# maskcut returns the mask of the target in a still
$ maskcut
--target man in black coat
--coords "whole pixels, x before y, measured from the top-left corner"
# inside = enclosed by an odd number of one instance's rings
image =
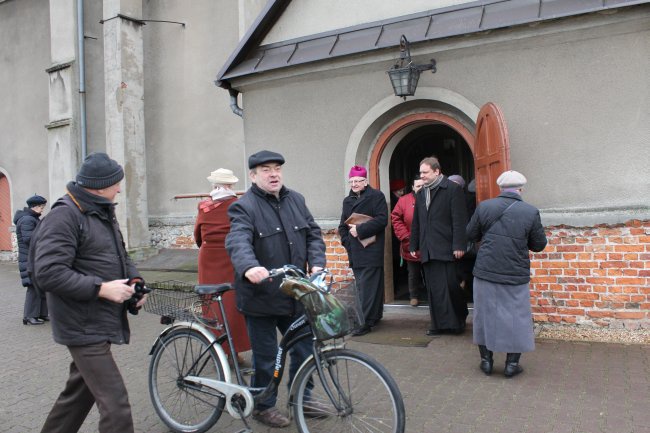
[[[384,249],[385,231],[388,221],[388,213],[386,199],[382,192],[369,186],[367,179],[367,170],[360,166],[353,166],[349,173],[350,194],[343,200],[341,219],[338,230],[342,243],[347,252],[350,266],[355,277],[358,296],[365,323],[351,334],[356,336],[368,334],[378,321],[382,319],[384,294]],[[366,221],[347,221],[355,213],[368,217]]]
[[[471,241],[481,242],[473,272],[475,285],[473,328],[474,343],[478,345],[481,358],[480,368],[487,375],[491,375],[493,363],[493,351],[507,352],[504,375],[509,378],[524,371],[519,364],[520,354],[535,349],[529,286],[530,276],[529,250],[540,252],[546,247],[547,240],[538,210],[533,206],[524,202],[521,197],[522,190],[527,181],[521,173],[507,170],[496,179],[502,193],[497,197],[480,203],[467,227],[467,235]]]
[[[77,432],[95,402],[100,412],[98,432],[128,433],[134,431],[131,409],[124,381],[111,353],[111,344],[128,344],[130,335],[127,313],[134,291],[135,280],[142,281],[138,272],[128,256],[115,214],[115,199],[120,190],[120,182],[124,176],[123,168],[104,153],[93,153],[85,159],[76,177],[76,182],[68,182],[66,195],[58,200],[40,224],[30,247],[30,268],[33,272],[32,279],[35,285],[46,292],[55,343],[66,345],[72,356],[69,379],[46,419],[41,433]],[[137,300],[136,309],[142,305],[146,298]]]
[[[16,227],[16,233],[18,248],[18,262],[22,285],[26,288],[26,296],[24,308],[23,325],[40,325],[49,319],[45,294],[36,288],[32,283],[27,270],[28,252],[32,234],[39,222],[47,201],[43,196],[35,195],[27,199],[27,207],[16,212],[13,221]]]
[[[320,229],[307,207],[303,195],[285,187],[282,180],[282,166],[286,160],[281,154],[264,150],[250,156],[248,161],[252,186],[242,197],[231,205],[228,212],[231,226],[225,244],[235,271],[235,284],[238,308],[245,316],[253,354],[253,366],[255,373],[252,386],[264,388],[271,382],[277,353],[277,330],[284,334],[303,311],[299,302],[279,291],[280,278],[267,281],[270,269],[292,264],[304,270],[308,266],[312,273],[322,270],[326,265],[325,246]],[[277,396],[277,390],[267,400],[258,402],[253,411],[253,418],[272,427],[287,427],[291,421],[275,407]],[[303,340],[291,349],[290,377],[291,381],[299,366],[311,353],[311,341]]]
[[[456,274],[456,267],[454,261],[463,258],[467,244],[465,230],[467,221],[465,199],[462,188],[442,174],[438,160],[433,157],[427,157],[420,162],[420,176],[425,183],[422,189],[417,193],[410,239],[410,250],[413,257],[419,249],[427,290],[429,294],[430,326],[426,333],[431,336],[438,335],[445,332],[459,334],[463,332],[468,311]]]

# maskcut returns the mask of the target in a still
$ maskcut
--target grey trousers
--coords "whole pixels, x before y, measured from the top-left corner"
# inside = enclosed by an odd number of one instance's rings
[[[131,409],[123,379],[112,356],[110,342],[86,346],[67,346],[74,360],[70,365],[70,374],[65,387],[52,408],[41,431],[43,433],[73,433],[78,432],[93,405],[97,403],[100,416],[98,432],[103,433],[130,433],[134,432]]]
[[[48,312],[45,294],[41,292],[33,286],[26,286],[26,295],[24,309],[24,314],[23,318],[35,318],[48,316]]]

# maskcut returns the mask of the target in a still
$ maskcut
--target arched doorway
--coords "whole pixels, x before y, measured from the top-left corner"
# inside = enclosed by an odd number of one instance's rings
[[[0,251],[12,251],[11,235],[10,230],[12,223],[10,189],[9,182],[6,176],[0,172]]]
[[[462,123],[450,115],[436,112],[426,112],[409,114],[394,122],[380,134],[370,158],[370,182],[374,185],[380,185],[380,172],[379,167],[382,163],[382,159],[388,160],[388,172],[389,180],[402,179],[409,185],[406,192],[409,193],[412,180],[419,170],[419,162],[426,156],[437,156],[441,162],[443,174],[460,174],[465,178],[467,183],[474,178],[474,158],[473,154],[474,138],[471,131]],[[407,274],[399,258],[397,241],[392,234],[392,229],[389,224],[384,265],[385,271],[385,303],[408,303]],[[383,153],[388,149],[392,149],[390,155]]]

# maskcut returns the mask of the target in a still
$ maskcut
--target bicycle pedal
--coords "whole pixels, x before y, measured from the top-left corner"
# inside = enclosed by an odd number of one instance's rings
[[[255,372],[256,371],[252,368],[241,368],[240,371],[243,376],[253,376]]]
[[[245,428],[245,429],[240,430],[234,433],[253,433],[253,430],[249,428]]]

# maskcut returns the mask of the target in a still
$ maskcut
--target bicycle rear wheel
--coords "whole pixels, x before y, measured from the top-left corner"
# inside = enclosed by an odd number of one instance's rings
[[[313,359],[305,366],[295,380],[296,391],[291,402],[293,412],[299,431],[303,433],[314,432],[324,433],[329,432],[350,432],[403,433],[405,426],[404,406],[401,394],[395,382],[386,369],[371,357],[360,352],[346,349],[336,349],[321,353],[324,379],[333,395],[333,399],[341,409],[337,409],[333,401],[326,392]]]
[[[204,377],[217,380],[224,380],[223,368],[216,352],[203,335],[195,330],[182,328],[173,330],[160,341],[152,355],[149,371],[149,391],[154,408],[164,423],[173,431],[187,433],[204,432],[211,428],[221,416],[225,403],[223,396],[215,390],[204,386],[187,383],[182,379],[188,375]]]

